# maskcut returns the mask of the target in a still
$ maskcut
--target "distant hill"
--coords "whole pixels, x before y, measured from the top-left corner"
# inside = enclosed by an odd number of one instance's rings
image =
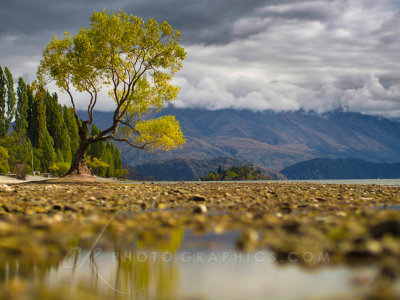
[[[247,110],[239,110],[227,109],[211,111],[202,109],[178,109],[171,107],[162,111],[163,115],[169,114],[175,115],[183,130],[187,142],[181,149],[167,152],[159,152],[154,154],[132,148],[124,143],[119,146],[123,161],[132,166],[153,162],[170,160],[181,157],[195,159],[211,159],[222,156],[234,158],[243,161],[249,161],[273,170],[279,170],[299,162],[320,157],[339,158],[351,157],[364,160],[383,163],[390,163],[400,161],[400,123],[380,117],[364,115],[359,113],[337,110],[323,114],[311,113],[301,111],[293,112],[274,112],[270,111],[254,112]],[[101,129],[109,125],[113,115],[109,112],[95,112],[95,122]]]
[[[383,179],[400,178],[400,163],[393,163],[389,164],[379,163],[374,163],[357,159],[341,159],[319,158],[318,159],[314,159],[295,164],[280,171],[283,174],[289,179],[375,179],[379,178]]]
[[[228,157],[219,157],[212,159],[196,159],[180,158],[134,166],[134,169],[141,174],[160,180],[172,180],[176,181],[183,180],[196,180],[208,174],[210,171],[217,172],[219,167],[225,170],[233,166],[237,166],[250,165],[248,163]],[[286,179],[283,175],[254,164],[250,164],[251,167],[258,170],[263,174],[268,176],[273,179]]]

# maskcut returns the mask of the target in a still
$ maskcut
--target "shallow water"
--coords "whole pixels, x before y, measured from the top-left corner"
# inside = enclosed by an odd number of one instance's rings
[[[61,261],[57,263],[10,260],[0,262],[0,279],[2,284],[12,284],[23,279],[32,290],[44,289],[48,294],[62,292],[66,299],[130,299],[335,299],[359,296],[367,292],[376,274],[374,268],[325,267],[310,271],[300,267],[294,258],[292,263],[281,265],[278,258],[271,252],[265,250],[247,253],[234,251],[234,242],[238,237],[238,233],[195,235],[187,231],[177,230],[165,244],[153,247],[136,242],[123,250],[117,248],[113,251],[104,251],[95,245],[91,253],[74,249]],[[33,293],[26,299],[52,299],[42,296],[36,298]],[[329,256],[313,257],[308,258],[329,260]],[[95,298],[87,298],[89,294]]]
[[[320,184],[346,184],[369,185],[379,185],[400,186],[400,179],[328,179],[324,180],[269,180],[247,181],[248,180],[240,181],[213,181],[213,183],[236,183],[234,182],[241,183],[298,183],[302,182]],[[139,184],[144,182],[147,183],[161,184],[170,183],[179,183],[183,181],[138,181],[129,180],[127,181],[123,181],[120,183],[129,184]],[[211,183],[208,181],[184,181],[186,183]]]
[[[328,179],[326,180],[291,180],[279,181],[282,182],[306,182],[310,183],[327,184],[348,184],[375,185],[385,185],[396,186],[400,186],[400,179]]]
[[[378,208],[382,210],[400,210],[400,205],[380,205]]]

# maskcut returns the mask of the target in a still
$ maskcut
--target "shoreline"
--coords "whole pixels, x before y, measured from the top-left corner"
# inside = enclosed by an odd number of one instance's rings
[[[190,184],[225,183],[230,184],[241,183],[254,184],[252,183],[267,184],[272,183],[295,184],[309,183],[312,184],[326,184],[330,185],[332,184],[347,185],[371,185],[394,186],[400,187],[400,179],[310,179],[288,180],[249,180],[227,181],[208,181],[192,180],[188,181],[176,180],[152,180],[154,181],[129,179],[125,180],[119,180],[111,178],[95,177],[95,181],[91,181],[94,183],[112,183],[124,185],[125,184],[170,184],[185,183]],[[75,183],[80,183],[84,184],[88,182],[84,181],[80,181],[79,179],[71,181],[63,181],[62,178],[54,177],[47,177],[35,175],[27,175],[25,180],[15,178],[14,176],[4,175],[0,175],[0,184],[12,184],[31,183],[47,181],[50,183],[58,183],[62,184]]]

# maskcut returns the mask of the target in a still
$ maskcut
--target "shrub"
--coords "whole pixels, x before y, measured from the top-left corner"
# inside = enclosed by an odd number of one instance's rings
[[[126,180],[129,173],[130,172],[126,169],[116,169],[114,173],[116,178]]]
[[[27,175],[29,171],[29,168],[27,164],[25,163],[20,163],[15,165],[14,170],[17,178],[25,180]]]
[[[8,154],[8,150],[5,148],[0,146],[0,174],[5,174],[9,173],[10,170],[8,160],[9,156]]]

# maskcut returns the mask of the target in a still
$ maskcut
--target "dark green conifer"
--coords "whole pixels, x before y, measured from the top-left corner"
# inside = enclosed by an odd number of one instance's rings
[[[77,150],[79,146],[80,140],[78,130],[78,125],[77,125],[73,110],[72,108],[69,108],[65,106],[64,105],[63,110],[64,121],[68,131],[70,139],[70,144],[71,154],[74,155]]]
[[[33,92],[33,87],[28,85],[27,87],[28,105],[28,112],[27,116],[28,126],[27,134],[29,139],[31,143],[34,148],[38,148],[39,127],[38,120],[38,102],[35,98]]]
[[[7,90],[7,112],[5,120],[5,133],[8,134],[10,128],[11,122],[14,119],[15,115],[16,95],[15,97],[14,84],[13,77],[11,73],[7,67],[5,69],[6,82]]]
[[[115,169],[121,169],[122,167],[122,161],[118,147],[116,147],[113,143],[114,149],[114,163]]]
[[[55,92],[52,96],[46,91],[45,103],[46,101],[46,119],[47,129],[54,142],[54,149],[57,154],[57,161],[71,161],[72,155],[71,156],[70,140],[69,133],[64,121],[64,117],[62,107],[58,102],[58,97]]]
[[[0,138],[4,136],[5,136],[6,132],[5,128],[6,124],[6,89],[6,83],[7,83],[5,74],[4,73],[2,68],[0,66]]]
[[[89,155],[93,158],[95,157],[105,162],[106,152],[106,146],[104,142],[102,141],[98,142],[97,142],[90,145],[87,152],[87,155]],[[91,128],[91,136],[99,134],[101,131],[94,123]]]
[[[35,95],[37,105],[36,105],[38,112],[37,116],[38,130],[38,147],[41,151],[42,156],[40,158],[40,162],[41,170],[48,173],[50,166],[55,162],[54,142],[47,129],[46,116],[46,106],[45,102],[46,92],[47,91],[41,90]]]
[[[18,81],[17,94],[17,103],[15,121],[14,129],[18,135],[25,138],[27,134],[28,124],[28,96],[26,83],[24,82],[23,78],[20,77]]]

